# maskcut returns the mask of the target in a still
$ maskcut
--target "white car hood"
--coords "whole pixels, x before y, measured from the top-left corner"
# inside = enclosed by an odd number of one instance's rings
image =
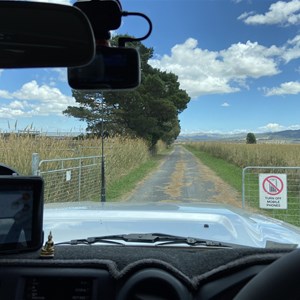
[[[231,206],[215,204],[151,203],[138,204],[118,203],[72,202],[68,203],[45,204],[44,213],[44,229],[45,237],[51,231],[55,243],[98,236],[108,235],[138,233],[163,233],[204,239],[255,247],[269,247],[296,246],[300,245],[300,228],[288,224],[284,222],[242,210]]]

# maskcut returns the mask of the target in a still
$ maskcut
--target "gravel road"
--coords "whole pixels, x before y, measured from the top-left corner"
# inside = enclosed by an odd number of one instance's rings
[[[196,202],[217,202],[230,204],[241,207],[241,196],[232,188],[221,179],[211,170],[200,162],[193,154],[180,145],[176,145],[173,150],[164,160],[157,169],[150,174],[141,182],[138,185],[132,193],[126,197],[126,201],[139,202],[173,201]]]

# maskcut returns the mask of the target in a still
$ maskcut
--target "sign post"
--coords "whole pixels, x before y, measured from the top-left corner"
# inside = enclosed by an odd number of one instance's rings
[[[287,174],[259,174],[259,202],[260,208],[267,209],[287,209]]]

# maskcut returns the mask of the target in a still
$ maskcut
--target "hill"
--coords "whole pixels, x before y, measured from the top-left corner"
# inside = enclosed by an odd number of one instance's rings
[[[224,141],[243,142],[245,141],[247,133],[227,134],[211,134],[203,132],[188,134],[182,134],[176,139],[181,142],[188,141]],[[271,132],[259,133],[255,133],[258,142],[269,142],[292,143],[300,143],[300,130],[283,130],[285,131]]]

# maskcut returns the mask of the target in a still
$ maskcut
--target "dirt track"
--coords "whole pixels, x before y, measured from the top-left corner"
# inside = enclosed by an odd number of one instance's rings
[[[177,201],[192,202],[215,202],[231,204],[240,207],[241,205],[241,197],[237,191],[232,188],[215,174],[214,172],[204,165],[190,152],[180,145],[176,145],[172,153],[166,157],[159,167],[143,180],[129,196],[128,194],[125,200],[135,202]]]

